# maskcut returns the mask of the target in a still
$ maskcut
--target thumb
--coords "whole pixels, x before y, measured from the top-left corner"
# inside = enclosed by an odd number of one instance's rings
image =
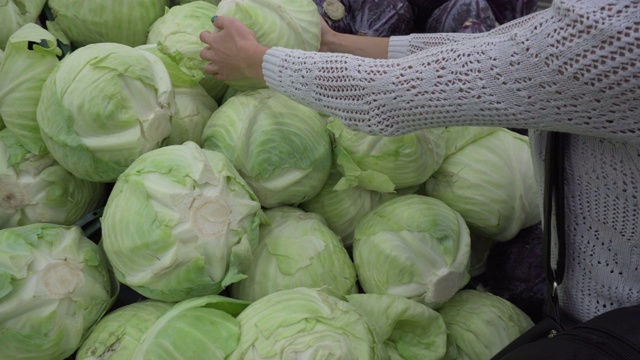
[[[227,21],[227,17],[225,16],[220,16],[214,15],[211,19],[212,23],[214,27],[220,30],[224,29],[225,25]]]

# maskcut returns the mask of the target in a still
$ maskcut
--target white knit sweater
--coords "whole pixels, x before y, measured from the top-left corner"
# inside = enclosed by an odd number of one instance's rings
[[[578,320],[585,320],[612,308],[640,303],[640,62],[640,0],[555,0],[551,7],[481,34],[419,34],[390,38],[389,60],[367,59],[344,54],[317,53],[275,48],[268,51],[262,64],[267,85],[306,105],[339,118],[349,127],[373,134],[397,135],[428,127],[464,125],[493,126],[529,129],[537,179],[541,188],[544,130],[555,130],[570,133],[566,156],[566,198],[568,254],[566,274],[560,289],[561,307]]]

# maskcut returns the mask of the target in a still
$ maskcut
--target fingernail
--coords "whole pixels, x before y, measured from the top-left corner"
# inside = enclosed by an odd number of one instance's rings
[[[218,16],[217,15],[213,15],[215,16],[212,16],[211,21],[212,23],[216,21],[214,20],[216,20]]]

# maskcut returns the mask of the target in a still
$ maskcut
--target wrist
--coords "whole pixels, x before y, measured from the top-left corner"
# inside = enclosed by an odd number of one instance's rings
[[[256,45],[250,52],[247,58],[248,62],[247,66],[245,67],[246,71],[246,76],[250,78],[255,80],[264,81],[264,78],[262,68],[263,59],[268,49],[268,47],[261,45]]]

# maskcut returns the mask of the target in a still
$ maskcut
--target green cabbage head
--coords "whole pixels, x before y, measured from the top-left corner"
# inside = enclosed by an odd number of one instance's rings
[[[37,120],[43,140],[52,156],[71,173],[82,179],[99,182],[112,182],[139,156],[160,146],[161,142],[171,134],[170,119],[175,107],[173,87],[167,70],[162,61],[150,53],[124,45],[112,43],[99,43],[85,46],[65,56],[44,84],[37,110]]]
[[[283,206],[265,210],[268,221],[259,228],[259,243],[253,253],[253,260],[246,274],[247,278],[231,285],[231,296],[242,300],[253,301],[277,291],[299,287],[307,287],[311,288],[330,287],[338,294],[347,295],[357,291],[355,267],[345,248],[336,234],[328,228],[323,218],[319,214],[310,213],[294,207]]]
[[[461,215],[439,200],[421,195],[410,194],[399,196],[380,205],[361,219],[354,232],[353,255],[358,277],[363,290],[367,293],[396,295],[415,300],[435,309],[448,300],[469,281],[470,235],[468,228]]]
[[[533,326],[532,320],[520,309],[505,299],[484,291],[466,289],[460,291],[456,294],[438,310],[446,325],[448,332],[448,347],[445,360],[489,360],[513,340]]]
[[[40,14],[47,0],[0,0],[0,27],[0,50],[5,48],[8,40],[11,35],[26,24],[35,22]]]
[[[151,300],[145,300],[119,308],[107,314],[97,325],[79,349],[76,358],[86,360],[115,360],[122,359],[153,360],[162,359],[185,360],[223,360],[237,347],[240,334],[240,323],[234,318],[249,304],[244,302],[216,295],[190,298],[176,304]]]
[[[187,142],[181,145],[166,146],[149,152],[139,157],[117,180],[107,202],[102,219],[102,243],[118,280],[149,298],[164,301],[180,301],[197,296],[217,294],[230,284],[245,278],[244,274],[251,264],[252,252],[258,240],[258,229],[264,215],[254,194],[222,153],[202,149],[193,142]]]
[[[47,3],[53,15],[53,21],[47,21],[47,26],[59,29],[76,49],[91,44],[109,42],[117,43],[134,47],[146,43],[149,27],[164,14],[165,8],[170,5],[170,0],[95,0],[87,1],[65,0],[48,0]]]
[[[473,234],[495,241],[506,241],[512,239],[521,230],[540,222],[539,192],[535,182],[531,151],[527,137],[510,130],[502,128],[487,129],[482,127],[447,127],[447,143],[449,143],[450,152],[440,167],[425,183],[426,194],[444,202],[462,215]],[[457,141],[464,141],[459,145],[454,145]]]
[[[332,162],[332,153],[331,140],[326,127],[326,122],[318,112],[306,106],[302,105],[271,89],[262,89],[238,93],[230,98],[214,112],[205,127],[203,134],[202,146],[206,149],[218,151],[225,154],[255,192],[264,207],[269,208],[285,205],[296,205],[315,196],[322,188],[329,174]]]
[[[107,261],[101,249],[84,235],[79,226],[66,226],[40,223],[0,230],[0,347],[3,359],[63,360],[72,354],[79,346],[90,330],[112,304],[118,290],[117,283],[112,282]]]
[[[246,360],[297,359],[320,360],[326,359],[345,360],[368,360],[387,359],[386,350],[365,318],[347,301],[332,295],[330,291],[300,287],[276,292],[259,299],[249,305],[237,318],[240,323],[240,341],[238,347],[227,360]]]
[[[106,188],[105,184],[92,182],[80,179],[71,174],[56,162],[49,154],[37,155],[30,152],[20,144],[9,129],[2,129],[0,133],[0,200],[0,229],[36,223],[51,223],[65,225],[72,225],[87,213],[96,209],[105,200]]]
[[[258,41],[268,47],[280,47],[310,51],[317,51],[320,46],[320,39],[321,21],[315,2],[308,0],[221,0],[218,5],[217,15],[230,16],[238,19],[253,31]],[[243,90],[251,90],[265,87],[265,83],[254,80],[235,80],[226,82],[229,86]],[[212,31],[218,31],[214,27]]]

